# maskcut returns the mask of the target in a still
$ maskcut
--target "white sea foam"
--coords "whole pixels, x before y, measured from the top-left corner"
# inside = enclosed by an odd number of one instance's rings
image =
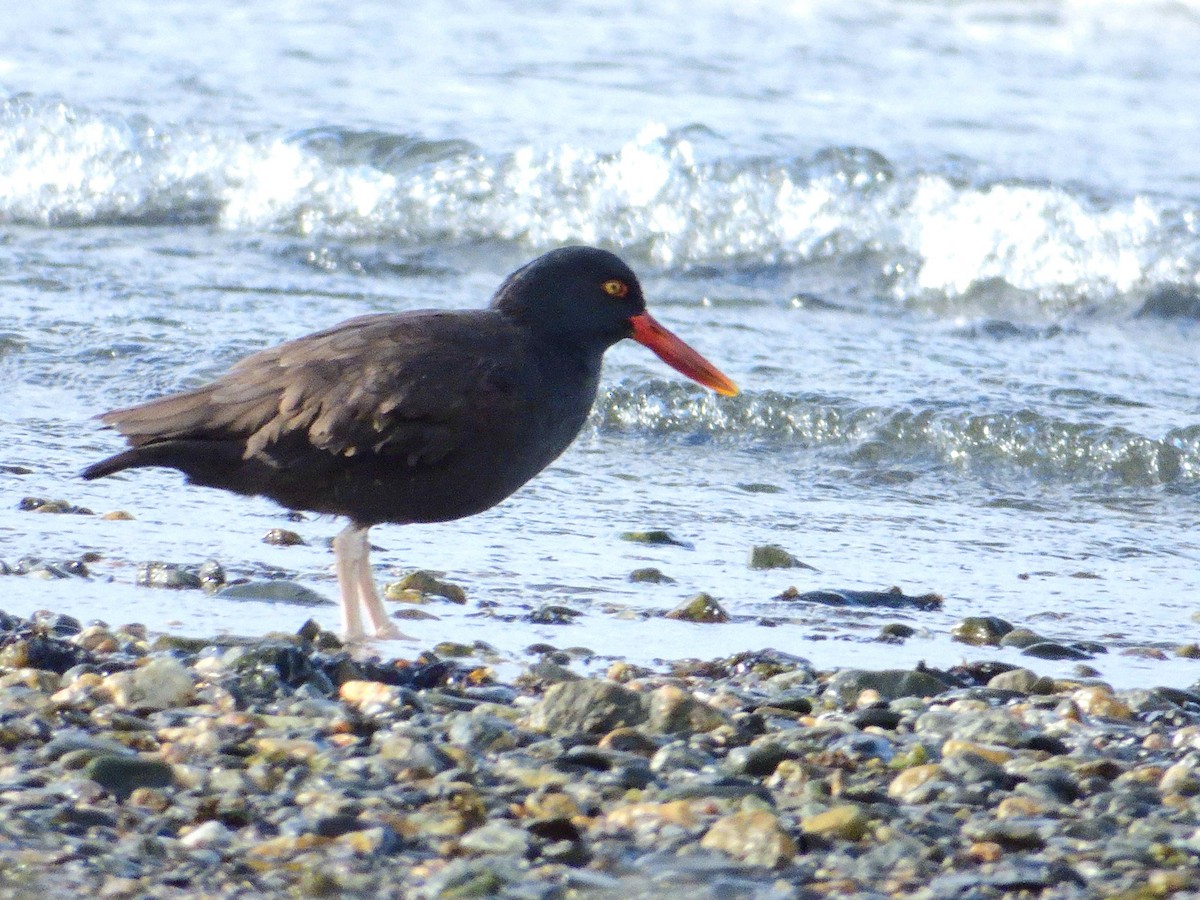
[[[612,152],[569,145],[523,147],[509,154],[489,154],[463,142],[432,143],[396,136],[323,129],[319,138],[248,137],[182,129],[170,131],[51,103],[14,100],[0,109],[0,220],[48,225],[211,221],[230,231],[289,233],[321,241],[376,241],[400,246],[438,241],[516,241],[538,250],[568,242],[616,244],[661,266],[802,266],[834,258],[857,259],[866,292],[928,306],[968,302],[1051,305],[1055,311],[1146,292],[1156,284],[1200,284],[1199,210],[1179,203],[1143,196],[1098,200],[1060,186],[1023,183],[971,183],[928,172],[896,173],[883,156],[855,148],[832,148],[807,159],[723,157],[655,124]]]

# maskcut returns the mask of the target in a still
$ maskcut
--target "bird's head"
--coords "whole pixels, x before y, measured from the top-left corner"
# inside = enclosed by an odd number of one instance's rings
[[[739,392],[735,384],[688,345],[657,322],[646,310],[645,298],[636,275],[619,257],[605,250],[583,246],[570,246],[551,251],[531,261],[508,277],[494,296],[491,306],[548,340],[580,346],[599,354],[618,341],[629,337],[646,346],[680,373],[721,394],[733,395]]]

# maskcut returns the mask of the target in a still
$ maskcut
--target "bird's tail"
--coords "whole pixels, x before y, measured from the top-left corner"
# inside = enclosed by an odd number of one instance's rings
[[[145,459],[145,454],[137,447],[114,455],[88,466],[80,474],[83,479],[92,480],[104,477],[126,469],[152,464]]]

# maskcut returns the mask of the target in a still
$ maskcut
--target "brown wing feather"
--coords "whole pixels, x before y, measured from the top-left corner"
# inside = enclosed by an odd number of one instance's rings
[[[523,358],[508,326],[494,315],[482,310],[474,314],[427,312],[365,316],[249,356],[216,381],[194,390],[103,414],[100,419],[123,434],[134,449],[178,440],[243,444],[242,458],[271,454],[274,448],[304,436],[303,443],[334,455],[351,456],[368,452],[394,454],[414,465],[434,462],[453,451],[474,414],[507,416],[516,413],[515,384],[521,380]]]

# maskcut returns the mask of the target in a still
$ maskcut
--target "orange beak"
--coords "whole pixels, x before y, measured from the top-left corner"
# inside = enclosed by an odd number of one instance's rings
[[[684,375],[722,395],[731,396],[738,394],[738,388],[733,382],[682,340],[662,326],[647,313],[643,312],[629,319],[633,329],[633,339],[650,349],[666,363]]]

